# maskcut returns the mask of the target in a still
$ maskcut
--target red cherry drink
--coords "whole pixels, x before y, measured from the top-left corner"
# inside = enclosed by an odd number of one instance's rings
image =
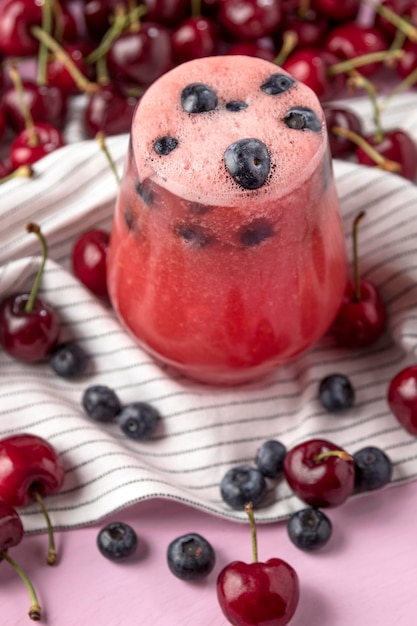
[[[123,323],[148,353],[190,377],[213,384],[235,384],[249,381],[289,361],[316,342],[325,333],[337,313],[346,284],[345,244],[323,112],[314,93],[279,67],[263,59],[240,56],[217,56],[186,62],[162,76],[145,92],[134,114],[125,171],[118,196],[108,253],[108,283],[111,302]]]

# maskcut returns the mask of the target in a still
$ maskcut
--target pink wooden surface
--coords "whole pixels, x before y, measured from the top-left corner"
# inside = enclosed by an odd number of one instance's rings
[[[29,573],[37,590],[44,613],[42,623],[51,626],[227,626],[226,621],[218,608],[215,591],[216,577],[224,565],[233,560],[251,560],[250,533],[248,525],[229,522],[172,502],[154,500],[139,503],[109,518],[126,521],[137,530],[140,544],[136,557],[122,564],[114,564],[103,558],[96,548],[97,532],[104,522],[92,527],[58,533],[56,538],[61,561],[55,568],[44,565],[46,535],[29,536],[9,552]],[[417,515],[417,481],[353,499],[337,509],[327,510],[335,528],[331,543],[318,554],[305,554],[296,549],[287,538],[285,523],[258,525],[259,561],[278,556],[290,562],[299,574],[301,585],[301,602],[290,626],[414,626],[417,622],[417,559],[415,522]],[[216,551],[217,563],[211,575],[202,583],[187,583],[174,578],[166,565],[166,548],[174,537],[190,531],[199,532],[211,542]],[[1,607],[0,626],[18,626],[32,623],[27,616],[28,598],[23,584],[7,563],[3,562],[0,569]]]

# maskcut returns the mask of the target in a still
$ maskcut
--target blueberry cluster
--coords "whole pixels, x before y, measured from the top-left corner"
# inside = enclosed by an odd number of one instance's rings
[[[82,405],[87,415],[96,422],[111,422],[116,419],[120,428],[129,438],[137,440],[149,440],[155,432],[157,428],[161,418],[159,411],[149,403],[141,401],[131,403],[123,405],[115,391],[109,387],[104,385],[94,385],[87,388],[84,392],[82,398]]]

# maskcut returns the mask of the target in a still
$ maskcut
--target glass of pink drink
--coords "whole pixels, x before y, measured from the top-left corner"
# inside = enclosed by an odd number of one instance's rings
[[[144,94],[135,112],[125,170],[117,201],[108,254],[108,284],[112,304],[126,328],[136,337],[142,347],[160,361],[193,378],[213,384],[236,384],[249,381],[286,363],[311,346],[326,332],[336,315],[346,284],[345,244],[322,107],[313,92],[276,65],[261,59],[241,56],[219,56],[195,60],[176,67],[156,81]]]

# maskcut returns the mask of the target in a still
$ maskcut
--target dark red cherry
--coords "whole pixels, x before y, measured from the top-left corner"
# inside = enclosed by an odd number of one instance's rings
[[[221,24],[231,36],[239,40],[252,40],[267,36],[272,35],[281,24],[282,16],[280,0],[272,0],[266,3],[261,0],[222,0],[219,11],[218,18]]]
[[[258,40],[247,42],[239,42],[232,45],[227,49],[226,54],[231,55],[243,55],[261,58],[273,62],[276,56],[276,53],[272,39],[267,38],[263,38]]]
[[[347,22],[337,26],[331,30],[325,41],[324,46],[326,50],[332,53],[341,60],[347,60],[370,53],[386,51],[388,47],[387,41],[381,31],[374,27],[367,27],[355,22]],[[368,77],[374,74],[380,67],[380,63],[375,62],[365,64],[360,67],[361,74]]]
[[[143,22],[138,32],[126,32],[114,41],[107,56],[107,62],[109,73],[114,79],[123,83],[147,86],[172,67],[172,53],[170,33],[165,27],[153,22]]]
[[[391,381],[388,389],[387,398],[388,404],[390,409],[399,422],[407,432],[414,436],[417,436],[417,365],[411,365],[398,372]]]
[[[373,134],[365,137],[366,141],[381,155],[385,158],[399,164],[398,174],[409,180],[414,181],[417,173],[417,147],[413,139],[404,131],[400,129],[393,129],[383,133],[382,139],[379,142]],[[362,148],[358,147],[355,152],[358,162],[365,165],[371,165],[375,166],[375,162],[372,159]]]
[[[30,80],[24,80],[22,83],[23,94],[34,122],[45,122],[50,124],[59,128],[63,126],[66,117],[67,109],[67,98],[61,90],[56,87],[48,85],[39,85],[35,82]],[[22,131],[25,127],[25,120],[21,108],[19,95],[14,86],[9,86],[4,92],[2,96],[2,100],[9,125],[17,132]]]
[[[117,88],[115,84],[108,84],[89,96],[85,111],[84,122],[85,130],[90,137],[95,137],[100,130],[107,136],[130,132],[131,121],[133,113],[139,99],[132,96],[126,96]]]
[[[31,223],[26,226],[28,232],[36,234],[40,240],[42,248],[42,259],[30,293],[15,293],[4,298],[0,304],[0,343],[6,352],[16,359],[27,362],[37,362],[45,359],[58,340],[60,324],[57,315],[51,307],[37,297],[47,256],[47,245],[39,227]]]
[[[287,59],[282,65],[283,69],[289,72],[292,76],[312,89],[321,100],[329,93],[329,81],[327,73],[327,67],[320,49],[306,48],[296,49]]]
[[[405,19],[411,23],[414,21],[411,18],[413,11],[413,7],[417,8],[415,1],[411,0],[384,0],[383,7],[391,11],[400,17]],[[398,28],[388,19],[376,11],[375,20],[375,24],[379,29],[385,33],[389,40],[392,40],[395,36]],[[415,15],[417,18],[417,11]]]
[[[291,31],[295,33],[297,37],[297,42],[296,49],[307,47],[316,47],[320,48],[330,28],[329,20],[312,9],[310,9],[305,13],[301,17],[299,11],[288,13],[284,12],[283,17],[283,23],[281,27],[282,31]]]
[[[57,57],[52,57],[47,64],[47,81],[48,85],[54,86],[66,95],[75,95],[80,92],[80,88],[75,82],[73,77],[63,62]],[[86,58],[91,51],[92,53],[92,47],[88,44],[79,40],[78,42],[68,43],[62,46],[63,50],[70,59],[75,68],[88,80],[93,80],[94,76],[94,71],[92,67],[86,63]]]
[[[311,506],[322,507],[341,505],[353,492],[355,475],[354,470],[354,464],[352,456],[335,444],[326,440],[316,439],[310,439],[288,450],[284,459],[284,475],[290,487],[299,498]]]
[[[333,158],[337,158],[344,159],[354,154],[357,146],[351,141],[345,137],[335,134],[332,130],[334,127],[346,129],[356,133],[361,137],[363,133],[361,120],[356,113],[345,108],[337,107],[329,103],[322,103],[322,107],[325,115],[328,133],[331,152]]]
[[[76,241],[72,250],[72,268],[75,275],[90,291],[99,297],[104,299],[108,298],[106,267],[106,260],[109,241],[109,233],[99,229],[93,229],[82,234]]]
[[[218,28],[215,22],[206,17],[198,16],[200,17],[190,17],[183,21],[174,31],[171,36],[172,52],[174,63],[179,64],[197,58],[216,55],[218,51],[220,38]]]
[[[37,142],[33,146],[31,131],[26,128],[14,139],[10,147],[9,157],[14,169],[22,165],[32,164],[65,144],[63,136],[59,130],[49,124],[39,122],[34,125],[33,130]]]
[[[396,63],[394,67],[400,78],[403,79],[407,78],[417,67],[417,43],[412,42],[407,40],[402,48],[404,54]]]
[[[14,508],[7,502],[1,499],[0,500],[0,552],[7,551],[9,548],[19,544],[24,535],[24,529],[20,517]],[[3,557],[0,555],[0,559]]]
[[[336,22],[340,22],[349,20],[353,20],[357,17],[361,4],[361,0],[311,0],[312,7],[320,14]]]
[[[365,213],[361,211],[354,220],[352,237],[353,243],[353,270],[354,278],[348,281],[339,311],[331,328],[331,332],[339,346],[352,349],[363,348],[368,346],[377,340],[385,329],[387,316],[384,302],[377,287],[369,281],[360,278],[359,269],[358,240],[358,226]]]
[[[5,109],[3,99],[4,96],[2,96],[2,102],[0,105],[0,140],[3,135],[6,128],[7,124]]]
[[[189,2],[186,0],[144,0],[144,4],[146,8],[146,14],[147,20],[156,22],[170,28],[174,28],[180,24],[187,16],[187,13],[189,9]]]

